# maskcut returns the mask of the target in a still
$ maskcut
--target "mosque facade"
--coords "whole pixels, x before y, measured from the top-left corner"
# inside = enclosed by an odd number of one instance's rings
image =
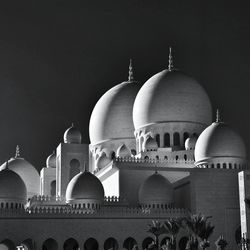
[[[215,229],[210,241],[214,242],[221,234],[229,241],[228,249],[237,249],[237,236],[241,223],[239,188],[238,174],[247,172],[246,146],[239,134],[221,120],[218,111],[214,122],[211,102],[204,88],[192,77],[174,68],[170,49],[168,68],[154,75],[141,86],[134,78],[132,64],[130,63],[128,80],[113,87],[102,96],[94,107],[89,124],[90,145],[82,143],[81,132],[73,125],[65,131],[63,141],[47,159],[46,164],[39,174],[35,167],[24,159],[17,148],[16,155],[0,167],[0,250],[15,250],[17,245],[30,250],[71,250],[75,249],[94,250],[122,249],[133,250],[135,245],[140,249],[146,249],[153,240],[152,235],[147,232],[147,226],[153,220],[163,221],[170,218],[177,218],[200,213],[210,217]],[[184,249],[188,236],[186,230],[180,230],[177,239],[177,249]],[[162,245],[166,239],[166,235],[159,238]]]

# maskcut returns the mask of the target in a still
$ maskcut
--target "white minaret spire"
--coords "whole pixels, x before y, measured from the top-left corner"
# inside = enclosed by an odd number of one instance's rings
[[[128,80],[129,82],[133,82],[134,81],[133,68],[132,59],[130,59],[129,69]]]
[[[172,49],[170,45],[169,50],[169,54],[168,67],[168,71],[172,71],[174,67],[173,64]]]

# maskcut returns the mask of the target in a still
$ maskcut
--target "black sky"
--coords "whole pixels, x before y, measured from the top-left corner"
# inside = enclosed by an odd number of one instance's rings
[[[53,151],[62,139],[64,131],[73,122],[80,128],[85,142],[89,143],[88,130],[89,120],[93,107],[101,95],[113,86],[127,79],[128,58],[133,57],[137,80],[143,83],[151,76],[168,66],[168,45],[173,46],[175,66],[199,80],[208,93],[215,109],[219,107],[222,111],[222,118],[243,136],[249,152],[250,144],[250,97],[250,1],[213,1],[215,5],[209,1],[164,0],[118,1],[64,1],[47,0],[43,1],[12,1],[0,5],[0,162],[14,155],[16,143],[20,145],[22,155],[39,169],[45,166],[46,157]]]

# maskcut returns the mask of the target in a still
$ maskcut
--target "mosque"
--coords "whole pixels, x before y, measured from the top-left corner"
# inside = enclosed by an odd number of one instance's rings
[[[229,243],[228,249],[237,249],[237,238],[241,223],[238,174],[247,172],[246,148],[240,135],[220,119],[219,111],[213,121],[212,105],[202,85],[190,76],[175,68],[170,50],[168,68],[154,75],[141,86],[134,78],[132,63],[130,63],[128,80],[113,87],[102,96],[94,107],[89,123],[90,145],[82,143],[81,132],[73,125],[64,132],[63,140],[47,159],[46,164],[39,174],[35,167],[23,158],[18,146],[15,156],[0,166],[0,250],[14,250],[18,246],[31,250],[73,250],[77,249],[92,250],[124,249],[132,250],[134,246],[144,250],[153,241],[152,236],[147,231],[147,225],[153,220],[164,220],[174,217],[184,217],[190,214],[201,213],[210,216],[215,229],[210,241],[214,242],[222,233]],[[188,234],[182,229],[177,236],[177,249],[184,249]],[[160,238],[161,245],[166,240],[166,236]]]

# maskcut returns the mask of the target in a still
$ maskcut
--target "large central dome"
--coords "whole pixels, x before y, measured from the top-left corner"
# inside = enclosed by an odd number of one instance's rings
[[[181,122],[198,123],[203,125],[207,125],[211,123],[212,115],[212,110],[209,98],[202,86],[193,78],[177,70],[163,70],[152,77],[142,86],[135,100],[133,111],[133,118],[135,129],[138,129],[153,124],[171,122]]]
[[[95,106],[90,119],[89,130],[90,139],[92,146],[106,141],[117,139],[123,139],[134,138],[134,129],[132,117],[133,104],[136,96],[140,88],[139,84],[131,79],[127,81],[122,83],[115,86],[105,93],[99,100]]]

